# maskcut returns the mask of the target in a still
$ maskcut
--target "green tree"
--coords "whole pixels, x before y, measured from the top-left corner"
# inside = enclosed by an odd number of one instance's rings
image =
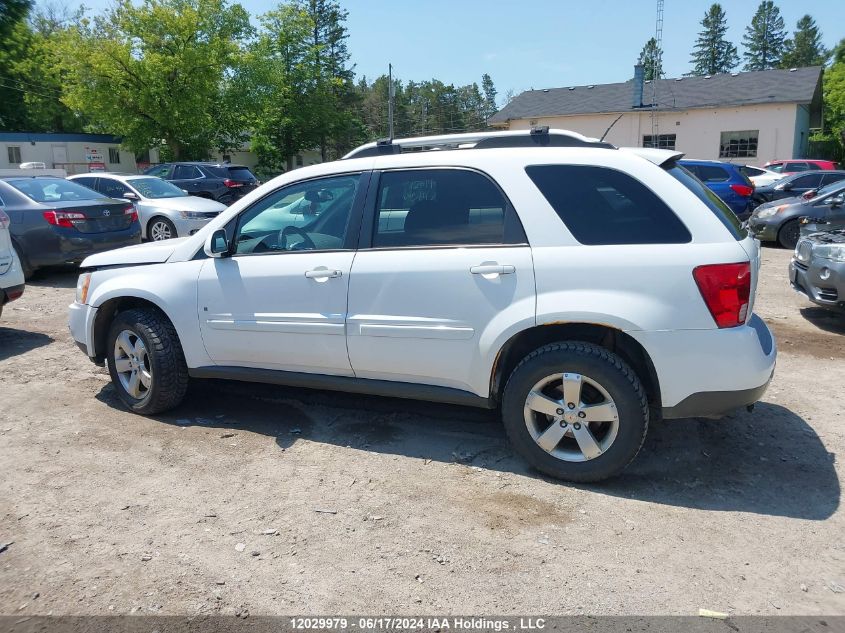
[[[25,20],[32,8],[33,4],[33,0],[0,0],[0,36],[5,37],[21,22]]]
[[[701,22],[703,30],[699,32],[692,56],[693,69],[690,74],[701,76],[729,72],[739,64],[737,49],[726,37],[728,27],[725,13],[720,4],[714,3],[709,8]]]
[[[662,51],[657,45],[656,38],[650,38],[643,47],[638,59],[638,63],[643,65],[644,69],[644,80],[649,81],[661,77],[665,74],[662,69]]]
[[[490,117],[492,117],[498,110],[496,101],[497,93],[494,83],[490,75],[486,73],[482,75],[482,89],[484,97],[484,121],[486,125]]]
[[[825,106],[825,124],[828,130],[838,139],[844,149],[845,147],[845,61],[835,63],[824,72],[823,95]]]
[[[845,62],[845,38],[843,38],[834,48],[832,52],[832,57],[833,63],[840,63]]]
[[[744,69],[753,71],[770,69],[778,67],[783,53],[785,36],[784,23],[779,9],[772,0],[763,0],[758,7],[743,37],[743,43],[746,49],[743,54],[746,61]]]
[[[250,32],[248,14],[239,4],[230,5],[224,0],[144,0],[136,5],[130,0],[116,0],[112,6],[92,21],[84,19],[60,39],[60,61],[67,83],[63,101],[72,108],[89,116],[94,130],[120,134],[129,150],[140,151],[160,145],[171,159],[204,158],[213,149],[227,149],[239,145],[243,126],[233,111],[233,93],[227,90],[227,79],[241,61],[241,42]]]
[[[831,52],[824,47],[820,30],[810,15],[804,15],[798,21],[792,38],[785,40],[783,55],[781,61],[781,68],[805,67],[809,66],[824,65],[830,57]]]

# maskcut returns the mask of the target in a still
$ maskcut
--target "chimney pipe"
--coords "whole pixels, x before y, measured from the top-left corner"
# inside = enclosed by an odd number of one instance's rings
[[[637,63],[634,67],[633,92],[632,101],[632,108],[638,108],[643,106],[644,67],[642,63]]]

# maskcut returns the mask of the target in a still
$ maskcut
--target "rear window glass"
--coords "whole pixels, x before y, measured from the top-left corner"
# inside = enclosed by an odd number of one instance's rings
[[[723,182],[729,180],[730,176],[727,170],[721,167],[713,165],[697,165],[695,168],[695,173],[702,181],[709,182]]]
[[[256,178],[248,168],[244,166],[225,166],[221,167],[208,167],[209,170],[216,175],[225,178],[229,178],[233,180],[245,182],[256,180]]]
[[[737,217],[725,203],[702,182],[681,165],[676,164],[668,167],[667,171],[693,193],[709,208],[736,239],[740,240],[747,237],[747,231]]]
[[[103,195],[86,187],[71,181],[57,178],[28,178],[24,179],[14,179],[6,181],[12,186],[34,201],[39,202],[58,202],[103,199]]]
[[[686,243],[691,241],[691,234],[674,212],[654,193],[639,181],[620,171],[596,166],[561,165],[538,165],[526,167],[526,172],[576,239],[584,245]]]

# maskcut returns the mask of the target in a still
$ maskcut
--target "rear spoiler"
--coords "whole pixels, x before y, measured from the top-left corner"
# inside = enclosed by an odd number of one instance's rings
[[[637,155],[661,167],[668,166],[685,156],[683,152],[678,152],[670,150],[651,148],[629,147],[621,147],[619,151],[626,151]]]

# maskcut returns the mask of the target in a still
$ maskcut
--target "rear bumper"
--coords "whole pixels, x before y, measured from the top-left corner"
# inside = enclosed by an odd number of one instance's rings
[[[756,315],[752,315],[747,324],[736,328],[645,332],[627,331],[647,350],[655,369],[660,386],[661,401],[664,418],[717,416],[734,409],[752,404],[762,396],[772,377],[776,362],[777,351],[774,339],[766,324]]]
[[[815,258],[806,265],[799,263],[793,258],[789,265],[789,278],[793,289],[804,295],[812,302],[820,306],[837,309],[845,309],[845,263]],[[827,278],[822,278],[823,273]]]
[[[36,267],[80,262],[90,255],[131,245],[141,243],[141,226],[136,222],[126,229],[101,233],[82,233],[77,230],[51,227],[50,230],[40,231],[25,243],[25,253],[30,263]]]

